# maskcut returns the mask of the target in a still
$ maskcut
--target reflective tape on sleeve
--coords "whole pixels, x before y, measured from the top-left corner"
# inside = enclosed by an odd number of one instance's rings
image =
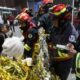
[[[24,48],[25,50],[30,51],[32,49],[26,44],[25,43]]]
[[[78,53],[76,57],[76,68],[80,68],[80,53]]]
[[[77,53],[76,60],[76,76],[80,78],[80,71],[78,71],[80,68],[80,53]]]

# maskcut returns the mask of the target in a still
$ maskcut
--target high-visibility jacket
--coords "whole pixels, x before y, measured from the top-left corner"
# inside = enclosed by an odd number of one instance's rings
[[[79,79],[80,77],[80,53],[78,53],[76,57],[76,75]]]

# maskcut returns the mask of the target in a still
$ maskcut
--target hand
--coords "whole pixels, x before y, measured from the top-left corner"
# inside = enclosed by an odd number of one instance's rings
[[[74,45],[70,43],[68,43],[67,46],[68,50],[73,50],[74,49]]]
[[[72,57],[78,52],[74,49],[74,45],[70,43],[66,45],[68,46],[67,47],[69,51],[70,52],[68,52],[71,57]]]

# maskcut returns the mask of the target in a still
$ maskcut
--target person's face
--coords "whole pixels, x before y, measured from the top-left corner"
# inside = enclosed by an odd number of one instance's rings
[[[29,23],[27,22],[21,22],[23,21],[19,22],[20,26],[19,26],[22,31],[23,29],[23,31],[28,29],[29,27]]]
[[[25,27],[26,25],[24,22],[20,21],[19,22],[20,27]]]
[[[58,19],[54,19],[56,20],[53,20],[53,26],[57,28],[59,27],[59,24]]]
[[[9,31],[8,30],[6,26],[3,26],[2,31],[3,32],[5,33]]]
[[[23,29],[27,26],[26,25],[24,22],[20,21],[19,23],[19,27],[21,30],[25,30]]]

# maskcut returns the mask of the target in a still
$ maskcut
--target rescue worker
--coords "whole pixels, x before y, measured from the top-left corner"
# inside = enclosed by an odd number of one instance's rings
[[[74,49],[74,45],[71,43],[75,42],[78,36],[78,35],[75,29],[71,24],[70,21],[72,9],[71,7],[64,4],[59,4],[54,6],[50,9],[50,13],[45,15],[41,17],[39,23],[39,27],[43,27],[46,31],[46,32],[50,34],[49,40],[48,41],[49,49],[50,59],[51,57],[50,62],[51,64],[50,69],[53,68],[54,68],[55,72],[60,78],[62,80],[67,80],[68,74],[69,76],[70,69],[72,65],[72,59],[75,54],[76,54],[76,50]],[[66,46],[68,50],[66,51],[67,50],[63,50],[57,51],[60,50],[56,48],[56,46],[57,44],[64,45]]]
[[[76,69],[75,67],[76,75],[76,80],[80,80],[80,51],[78,54],[77,52],[75,63],[76,61]]]
[[[34,16],[33,21],[34,21],[36,25],[38,25],[38,21],[40,18],[40,17],[49,12],[49,8],[53,6],[53,3],[45,3],[41,5],[37,14]]]
[[[77,51],[77,53],[74,60],[74,64],[73,69],[75,73],[76,79],[76,80],[80,80],[80,33],[76,43],[76,47],[75,47]]]
[[[79,51],[80,53],[80,11],[79,9],[77,16],[75,17],[74,15],[74,23],[75,27],[79,34],[79,36],[76,42],[75,47],[78,53]],[[71,73],[75,73],[75,66],[76,68],[75,64],[76,58],[76,54],[73,60],[73,64]]]
[[[74,62],[72,70],[72,73],[75,73],[76,77],[76,80],[80,80],[80,27],[79,29],[80,25],[80,12],[79,10],[77,16],[74,20],[74,24],[79,34],[78,38],[75,45],[75,49],[77,50],[77,54],[75,55]]]
[[[25,13],[29,14],[29,16],[33,17],[33,13],[32,9],[27,8],[23,8],[21,12],[27,12]]]
[[[17,17],[18,21],[19,19],[20,28],[23,32],[24,40],[24,45],[25,43],[24,49],[25,47],[24,54],[24,58],[29,57],[33,56],[32,55],[34,45],[37,39],[37,28],[35,24],[31,21],[31,17],[33,16],[31,16],[26,12],[28,11],[23,11],[25,12],[21,12]]]

